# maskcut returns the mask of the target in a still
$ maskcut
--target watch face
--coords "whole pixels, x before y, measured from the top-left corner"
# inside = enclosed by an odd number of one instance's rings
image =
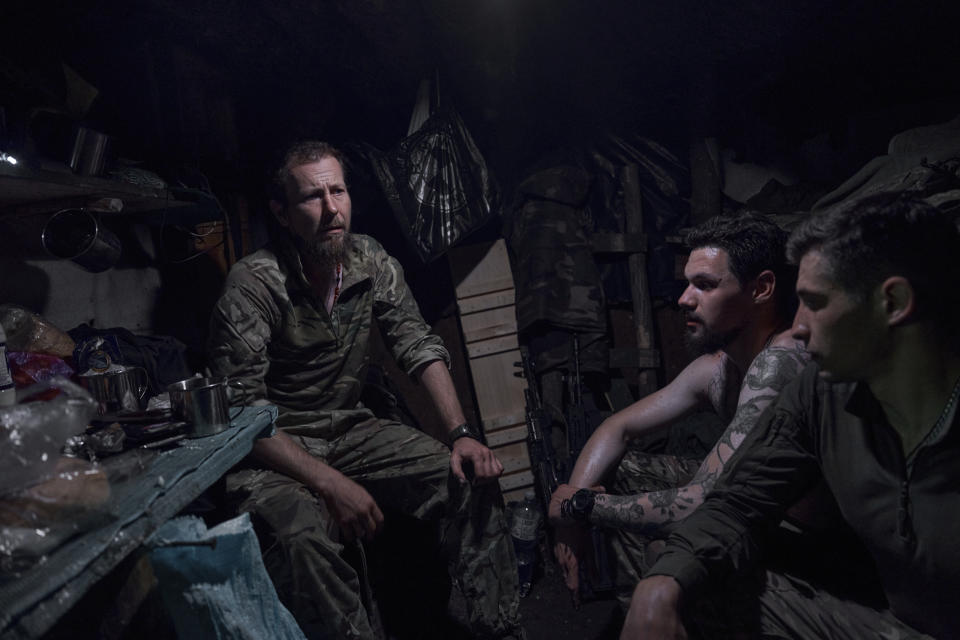
[[[581,490],[576,492],[572,498],[572,505],[575,511],[580,513],[584,513],[592,507],[594,500],[594,493],[588,490],[586,491]]]

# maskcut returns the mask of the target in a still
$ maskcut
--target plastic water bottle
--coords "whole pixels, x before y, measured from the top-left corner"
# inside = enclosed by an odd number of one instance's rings
[[[537,558],[537,548],[539,528],[542,520],[542,515],[534,491],[527,491],[523,501],[518,503],[513,510],[510,529],[518,565],[519,591],[520,597],[526,597],[530,592],[533,573]]]
[[[6,351],[6,336],[1,324],[0,327],[0,406],[13,406],[16,402],[16,392],[10,369]]]

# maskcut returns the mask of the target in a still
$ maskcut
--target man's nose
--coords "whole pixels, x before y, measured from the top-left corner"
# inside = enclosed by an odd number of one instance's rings
[[[338,212],[337,207],[332,194],[328,193],[323,196],[324,211],[334,215]]]
[[[810,336],[810,331],[802,312],[798,310],[797,314],[795,316],[791,330],[791,335],[794,339],[802,341],[805,345],[808,341]]]
[[[691,309],[695,307],[695,302],[694,297],[692,291],[692,285],[688,285],[681,295],[678,300],[678,305],[684,308]]]

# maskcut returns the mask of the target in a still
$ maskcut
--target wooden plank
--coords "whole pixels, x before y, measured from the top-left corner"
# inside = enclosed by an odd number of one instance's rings
[[[508,351],[516,351],[516,361],[520,361],[519,352],[519,342],[516,334],[513,334],[467,344],[466,346],[469,358],[472,360],[478,358],[502,353]]]
[[[629,256],[628,261],[631,283],[631,291],[637,335],[637,347],[641,350],[649,350],[653,348],[653,328],[652,311],[645,254],[640,253]],[[631,234],[638,234],[643,232],[643,217],[638,167],[634,165],[627,165],[620,170],[620,179],[623,190],[626,224],[626,233]],[[655,391],[657,387],[656,371],[646,370],[639,373],[638,380],[639,393],[641,398]]]
[[[519,502],[523,500],[527,491],[534,490],[533,484],[525,485],[509,491],[502,491],[502,493],[505,504],[508,504],[512,502]]]
[[[526,383],[525,379],[509,374],[514,368],[514,363],[520,361],[520,351],[515,349],[490,356],[471,359],[469,363],[472,374],[478,410],[485,424],[497,420],[516,420],[515,416],[524,414],[525,408],[523,393]]]
[[[449,261],[457,298],[463,298],[471,296],[514,287],[508,254],[504,239],[499,239],[494,242],[463,246],[449,252]]]
[[[515,305],[515,288],[511,288],[484,294],[457,299],[458,308],[461,314],[467,314],[503,306]]]
[[[527,470],[511,474],[505,474],[499,478],[499,483],[502,491],[509,491],[520,488],[524,491],[528,488],[532,487],[534,478],[531,471]]]
[[[509,473],[530,468],[530,462],[526,441],[521,441],[498,447],[491,448],[504,467],[504,473]]]
[[[489,419],[483,419],[482,424],[485,433],[519,424],[525,424],[526,419],[526,415],[525,411],[517,411],[519,412],[499,416]],[[524,382],[523,389],[527,388]]]
[[[490,433],[486,433],[486,437],[487,443],[490,448],[498,447],[526,440],[527,434],[527,428],[525,423],[523,424],[500,430]]]
[[[461,326],[465,340],[469,343],[517,333],[515,306],[511,305],[468,314],[461,315]]]

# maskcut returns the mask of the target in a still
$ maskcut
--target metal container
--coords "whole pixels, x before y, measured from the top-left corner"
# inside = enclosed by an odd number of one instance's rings
[[[238,386],[238,383],[232,383],[226,378],[213,378],[193,377],[170,384],[167,388],[169,394],[172,414],[174,419],[190,423],[187,432],[188,437],[201,437],[219,433],[230,427],[231,420],[237,416],[243,407],[238,407],[237,413],[231,414],[228,392],[228,386]]]
[[[112,267],[118,261],[121,251],[121,244],[117,236],[100,224],[96,216],[84,209],[64,209],[54,214],[46,223],[42,231],[41,242],[46,251],[55,257],[70,260],[89,272],[102,272]]]
[[[110,135],[84,127],[78,127],[76,133],[69,164],[73,171],[80,175],[89,176],[97,176],[102,173],[111,141]]]
[[[97,411],[99,415],[118,413],[136,413],[144,410],[147,402],[148,377],[146,371],[139,367],[131,367],[124,370],[90,375],[83,375],[79,376],[81,386],[88,391],[98,403]]]

